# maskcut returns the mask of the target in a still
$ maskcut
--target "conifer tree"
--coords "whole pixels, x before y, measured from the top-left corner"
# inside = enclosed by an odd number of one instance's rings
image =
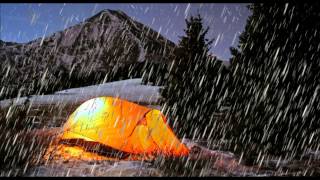
[[[196,16],[191,16],[186,22],[185,36],[181,37],[178,47],[174,52],[175,56],[173,63],[168,67],[169,75],[164,88],[162,95],[165,99],[164,107],[166,107],[167,112],[172,119],[170,122],[179,136],[185,136],[192,138],[202,136],[212,121],[210,120],[211,116],[217,105],[217,91],[215,87],[217,81],[219,81],[218,73],[221,69],[215,58],[209,58],[210,45],[213,41],[206,38],[209,28],[204,28],[201,15]]]
[[[232,86],[230,86],[232,103],[229,128],[231,136],[239,151],[257,155],[267,153],[277,154],[300,155],[309,148],[315,149],[319,147],[319,113],[320,63],[319,58],[320,38],[319,33],[320,21],[319,4],[312,5],[288,3],[286,4],[254,4],[249,7],[252,11],[252,16],[248,19],[245,31],[241,34],[238,48],[232,48]]]

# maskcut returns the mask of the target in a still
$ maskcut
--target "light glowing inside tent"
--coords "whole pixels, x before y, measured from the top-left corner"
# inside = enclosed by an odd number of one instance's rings
[[[136,154],[146,153],[148,154],[161,153],[178,156],[183,155],[187,155],[189,151],[185,145],[180,142],[166,122],[164,115],[158,110],[154,110],[118,98],[108,97],[99,97],[87,101],[78,107],[74,113],[73,112],[65,124],[62,139],[83,139],[87,141],[94,141],[125,152]]]
[[[79,109],[75,115],[74,119],[72,120],[88,119],[86,118],[94,117],[94,114],[100,114],[103,109],[107,108],[106,106],[107,104],[103,102],[103,99],[99,99],[99,98],[97,99],[92,99],[87,101],[81,105],[80,104]],[[90,120],[94,120],[96,119],[92,119]],[[76,123],[75,121],[74,123]]]

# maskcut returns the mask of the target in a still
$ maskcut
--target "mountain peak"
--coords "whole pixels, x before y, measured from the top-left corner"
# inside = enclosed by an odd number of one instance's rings
[[[96,15],[106,14],[107,12],[107,14],[110,13],[113,15],[117,14],[126,15],[127,16],[123,11],[119,10],[106,9],[102,9],[104,10],[99,11]]]
[[[112,20],[117,20],[113,17],[115,17],[120,20],[124,21],[128,20],[132,20],[131,19],[127,14],[120,10],[117,10],[105,9],[98,12],[98,13],[91,17],[86,20],[88,22],[100,21],[103,20],[103,21],[107,19]]]
[[[123,71],[131,71],[133,67],[140,67],[144,62],[151,63],[169,63],[171,60],[171,54],[176,45],[151,28],[132,18],[123,12],[119,10],[104,9],[83,22],[69,27],[64,30],[56,32],[51,35],[44,38],[39,38],[27,43],[16,44],[0,41],[0,62],[0,70],[10,69],[8,76],[16,79],[5,78],[7,85],[20,87],[20,81],[27,82],[22,86],[27,90],[32,88],[35,81],[42,82],[42,77],[44,73],[49,83],[59,82],[60,74],[68,74],[75,78],[92,76],[101,81],[106,77],[112,77],[117,75],[118,68],[123,68]],[[27,80],[23,79],[26,77],[32,77]],[[54,83],[49,85],[55,86]],[[128,73],[128,77],[132,75]]]

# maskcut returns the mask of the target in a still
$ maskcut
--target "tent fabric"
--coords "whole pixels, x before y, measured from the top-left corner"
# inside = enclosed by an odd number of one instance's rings
[[[94,141],[125,152],[137,154],[144,153],[154,154],[157,153],[162,153],[168,155],[181,156],[188,155],[189,151],[187,147],[182,143],[180,142],[171,129],[166,123],[166,118],[159,110],[151,109],[122,99],[111,97],[98,97],[87,101],[80,105],[70,116],[64,126],[63,129],[62,139],[82,139],[88,141]]]

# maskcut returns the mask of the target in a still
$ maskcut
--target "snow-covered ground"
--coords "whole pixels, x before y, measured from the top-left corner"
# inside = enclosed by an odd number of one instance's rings
[[[160,87],[158,86],[141,85],[142,79],[138,79],[131,79],[125,80],[106,83],[102,84],[78,88],[74,88],[56,92],[54,94],[44,95],[36,95],[28,97],[23,97],[11,99],[4,100],[0,101],[0,108],[6,108],[13,104],[17,105],[21,105],[28,101],[33,105],[50,105],[52,104],[57,105],[80,104],[85,101],[92,98],[103,96],[107,96],[118,97],[129,101],[147,105],[156,105],[160,97],[161,97],[159,91]]]

